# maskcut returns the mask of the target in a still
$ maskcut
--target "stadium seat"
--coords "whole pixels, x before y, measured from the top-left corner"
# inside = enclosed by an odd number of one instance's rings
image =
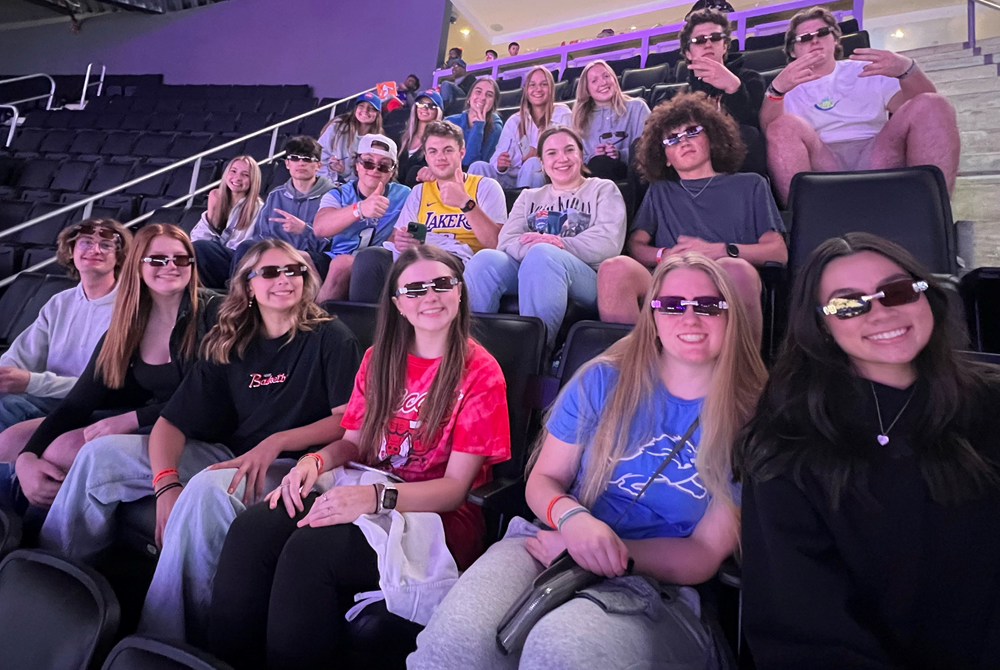
[[[639,68],[641,67],[641,56],[637,55],[632,57],[618,60],[608,61],[608,64],[615,74],[620,77],[625,70]]]
[[[501,78],[496,81],[501,92],[522,88],[522,77],[521,75],[509,78]]]
[[[559,80],[562,81],[576,81],[582,73],[584,66],[575,66],[571,67],[567,67],[562,73]]]
[[[147,127],[152,117],[152,113],[133,111],[126,114],[120,127],[121,130],[138,131],[142,131],[147,130]]]
[[[61,129],[51,129],[40,143],[38,149],[39,153],[66,153],[74,138],[75,134],[73,130],[63,128]]]
[[[564,101],[573,95],[574,90],[571,86],[571,82],[567,81],[560,81],[555,84],[554,93],[554,101]]]
[[[30,153],[37,152],[40,144],[48,132],[46,129],[36,128],[21,128],[16,132],[12,143],[9,148],[14,153]]]
[[[130,187],[123,192],[127,195],[138,195],[150,197],[158,197],[164,193],[169,173],[164,173],[141,182]],[[152,163],[140,164],[130,176],[130,181],[159,170],[165,165],[150,162]]]
[[[189,157],[207,150],[213,138],[212,134],[202,133],[191,134],[185,133],[177,135],[165,157],[181,159]]]
[[[768,35],[756,36],[750,36],[746,38],[745,52],[756,51],[778,47],[782,47],[784,43],[784,31]],[[839,23],[842,35],[846,36],[857,32],[859,26],[856,19],[851,19],[847,21]]]
[[[587,362],[604,351],[613,344],[632,331],[632,326],[623,324],[605,323],[597,321],[579,321],[570,328],[566,341],[560,365],[560,388],[565,385],[580,368]]]
[[[56,172],[49,188],[53,190],[78,192],[83,190],[93,168],[93,163],[85,161],[71,160],[63,163]]]
[[[112,188],[125,182],[133,169],[134,164],[128,163],[102,163],[97,166],[91,179],[89,184],[85,190],[90,194],[96,194]]]
[[[231,667],[208,654],[191,646],[174,642],[170,643],[142,636],[134,635],[125,638],[117,644],[108,656],[101,670],[232,670]]]
[[[204,99],[185,99],[180,102],[178,110],[176,110],[182,114],[201,113],[207,111],[207,104],[208,100]]]
[[[239,110],[248,113],[257,112],[261,114],[274,114],[279,115],[284,113],[288,105],[288,100],[281,98],[266,98],[260,102],[259,107],[254,100],[239,101],[253,103],[247,107],[256,107],[256,109],[251,108],[244,110]]]
[[[235,132],[242,134],[250,133],[261,129],[271,124],[271,114],[267,113],[253,112],[240,114],[235,128]]]
[[[175,130],[178,122],[178,113],[161,113],[151,116],[145,130],[153,132],[170,132]]]
[[[143,157],[166,157],[173,142],[175,135],[171,134],[155,133],[144,134],[140,137],[132,151],[132,155]]]
[[[988,352],[1000,355],[1000,268],[992,267],[982,267],[969,272],[960,279],[959,291],[963,299],[967,327],[972,348],[979,352]]]
[[[14,514],[10,514],[4,510],[0,508],[0,559],[19,547],[21,540],[21,518]]]
[[[18,245],[7,243],[0,238],[0,279],[6,278],[11,276],[20,269],[20,265],[23,254],[23,248]],[[9,344],[9,342],[0,341],[0,348]],[[0,305],[4,304],[0,301]]]
[[[100,130],[82,130],[77,132],[72,142],[66,151],[71,154],[84,155],[94,155],[99,154],[102,147],[107,138],[107,133]]]
[[[0,297],[0,346],[7,347],[20,331],[15,331],[15,327],[26,305],[45,280],[45,275],[40,273],[21,273],[6,289]]]
[[[47,189],[60,165],[60,161],[52,159],[35,159],[27,162],[16,185],[18,188],[27,189]]]
[[[628,69],[623,72],[621,78],[621,88],[625,90],[638,87],[651,88],[657,84],[666,82],[670,72],[668,65],[664,64],[658,66],[641,69]]]
[[[672,99],[678,93],[686,89],[687,83],[676,83],[674,84],[658,84],[653,86],[648,95],[648,101],[650,108],[653,108],[662,102]]]
[[[787,63],[787,59],[782,46],[765,49],[745,52],[743,63],[744,68],[760,72],[784,67]]]
[[[629,89],[625,89],[621,92],[625,95],[635,98],[640,98],[647,99],[647,90],[643,87],[636,87]],[[648,99],[647,102],[648,105]]]
[[[190,233],[197,224],[205,210],[204,208],[191,208],[185,212],[178,224],[185,232]]]
[[[93,667],[110,647],[119,623],[120,612],[117,600],[106,580],[95,571],[40,551],[22,549],[12,552],[0,562],[0,619],[5,623],[0,628],[0,667],[37,670],[86,670]]]
[[[205,129],[210,117],[209,113],[184,113],[178,120],[176,130],[180,132],[203,132]]]
[[[664,64],[668,65],[668,70],[673,70],[678,62],[683,58],[679,50],[675,50],[666,52],[648,53],[644,67],[648,68]]]
[[[43,306],[56,294],[74,287],[78,282],[66,275],[60,266],[54,265],[55,273],[51,272],[29,273],[31,275],[37,275],[41,277],[34,290],[25,300],[20,311],[12,322],[7,334],[12,341],[35,321]],[[35,256],[30,263],[26,254],[26,267],[41,260],[43,256]]]
[[[109,133],[106,141],[101,150],[101,153],[110,156],[130,156],[133,148],[140,137],[140,133],[133,131],[129,132],[121,131]]]
[[[765,87],[770,85],[778,74],[785,68],[782,67],[777,68],[760,72],[761,75],[764,81],[764,85]]]
[[[501,117],[502,122],[506,123],[509,118],[519,111],[519,106],[513,106],[511,107],[501,108],[497,109],[497,114]]]
[[[4,201],[0,203],[0,231],[7,229],[28,220],[28,215],[32,206],[31,202],[24,202]],[[4,243],[9,242],[9,239],[0,238],[0,243]]]
[[[219,133],[230,133],[235,132],[236,124],[238,116],[232,113],[213,113],[206,124],[204,129],[206,132]]]
[[[516,89],[501,91],[498,103],[498,107],[517,107],[520,105],[524,89],[518,88]]]
[[[167,185],[164,195],[175,198],[188,194],[190,186],[190,182],[193,169],[193,163],[177,168],[169,174]],[[199,172],[197,186],[202,187],[214,180],[219,165],[217,161],[203,160]]]
[[[94,125],[94,129],[107,130],[116,130],[122,127],[125,116],[124,112],[111,111],[99,115],[97,120]]]
[[[22,269],[27,270],[39,263],[55,257],[57,252],[56,247],[38,247],[25,249],[22,264]],[[51,263],[35,271],[45,274],[60,276],[64,274],[64,269],[56,263]]]
[[[59,233],[71,219],[72,213],[66,213],[49,219],[25,229],[13,236],[14,241],[21,244],[31,244],[45,246],[54,245]],[[47,215],[66,206],[64,203],[35,203],[27,218],[32,219]]]
[[[844,51],[844,58],[848,57],[853,53],[855,49],[862,48],[870,48],[870,37],[868,31],[861,31],[850,34],[844,34],[841,40],[841,44]]]
[[[354,334],[358,341],[359,347],[362,352],[366,351],[373,344],[377,317],[377,306],[371,304],[342,301],[328,301],[321,305],[326,311],[340,319]]]
[[[248,139],[243,149],[243,153],[254,157],[257,161],[261,161],[267,158],[269,154],[272,137],[270,133],[265,133]],[[279,135],[275,148],[276,152],[281,151],[285,138]]]
[[[792,179],[788,207],[792,214],[789,248],[789,267],[792,273],[803,266],[812,250],[825,240],[852,231],[867,232],[882,236],[903,246],[936,274],[957,275],[956,242],[949,197],[942,172],[936,166],[918,166],[909,168],[847,172],[799,173]]]

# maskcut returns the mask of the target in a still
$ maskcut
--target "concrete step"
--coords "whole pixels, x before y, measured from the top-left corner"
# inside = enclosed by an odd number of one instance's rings
[[[964,132],[971,131],[990,131],[995,134],[1000,134],[1000,109],[995,106],[975,110],[958,112],[957,119],[959,130]]]
[[[953,220],[990,221],[997,220],[1000,209],[1000,173],[982,175],[958,177],[952,199]]]
[[[1000,220],[978,220],[973,222],[972,229],[972,253],[970,259],[965,259],[967,268],[971,269],[985,266],[992,267],[1000,267]]]
[[[997,110],[1000,106],[1000,93],[993,91],[982,91],[973,93],[949,95],[949,99],[959,114],[966,112],[972,112],[990,109]]]
[[[987,154],[1000,153],[1000,132],[993,130],[963,130],[960,132],[962,151],[963,154]]]
[[[1000,73],[1000,66],[993,64],[984,64],[976,66],[955,68],[940,71],[927,72],[927,77],[936,84],[966,80],[997,78]]]
[[[945,82],[936,85],[938,93],[950,97],[954,95],[1000,91],[1000,77],[994,77],[992,78],[967,79]]]
[[[963,151],[960,158],[959,169],[959,174],[964,175],[969,175],[975,173],[987,173],[1000,171],[1000,152],[981,154],[968,154]]]
[[[974,50],[968,49],[963,49],[960,51],[952,51],[941,53],[914,56],[908,52],[899,52],[914,58],[922,65],[968,57],[979,56],[982,51],[981,46]]]
[[[921,69],[926,73],[935,72],[957,68],[961,68],[977,66],[994,63],[1000,63],[1000,54],[991,53],[986,54],[962,56],[958,58],[935,60],[927,62],[922,61],[918,61]]]
[[[900,52],[912,58],[921,58],[930,56],[934,56],[942,54],[952,54],[963,51],[964,47],[962,43],[952,43],[918,48]]]

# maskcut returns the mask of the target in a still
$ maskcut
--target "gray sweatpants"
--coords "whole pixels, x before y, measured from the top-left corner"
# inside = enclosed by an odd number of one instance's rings
[[[542,618],[532,630],[520,655],[504,656],[499,652],[495,637],[498,624],[506,612],[544,568],[525,550],[525,538],[509,538],[496,543],[462,576],[435,612],[426,628],[417,638],[418,649],[407,658],[407,670],[475,669],[480,670],[518,669],[523,670],[708,669],[716,666],[711,633],[691,608],[678,598],[651,603],[645,613],[611,613],[593,600],[577,597]]]

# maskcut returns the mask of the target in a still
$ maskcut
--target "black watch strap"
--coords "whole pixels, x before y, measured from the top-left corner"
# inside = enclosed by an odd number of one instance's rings
[[[467,202],[460,210],[464,213],[472,212],[471,211],[476,208],[477,204],[474,199],[470,198]]]

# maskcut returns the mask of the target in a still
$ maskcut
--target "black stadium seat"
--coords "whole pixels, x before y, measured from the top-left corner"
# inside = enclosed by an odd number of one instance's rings
[[[32,244],[45,246],[54,245],[57,237],[62,228],[70,221],[71,213],[66,213],[49,219],[25,229],[21,231],[14,236],[15,241],[22,244]],[[41,202],[34,205],[29,215],[29,219],[37,218],[51,213],[66,206],[66,204]]]
[[[522,87],[522,76],[516,76],[514,77],[497,79],[497,83],[500,91],[508,91],[517,89]]]
[[[653,53],[648,53],[644,67],[648,68],[664,64],[668,65],[668,70],[673,70],[678,62],[683,58],[679,50],[673,50],[673,51]]]
[[[564,386],[583,365],[629,333],[633,326],[621,324],[607,323],[596,321],[579,321],[570,328],[560,366],[560,387]]]
[[[632,57],[618,60],[608,61],[608,64],[617,76],[621,76],[624,71],[628,69],[632,69],[641,67],[641,56],[637,55]]]
[[[101,150],[101,153],[112,156],[130,156],[133,148],[140,137],[140,132],[130,131],[120,131],[118,132],[111,132]]]
[[[185,195],[189,192],[191,176],[193,171],[193,163],[176,169],[168,175],[167,189],[163,195],[176,198]],[[197,187],[205,186],[214,179],[219,165],[217,161],[203,160],[199,172]]]
[[[575,81],[582,73],[584,66],[575,66],[571,67],[567,67],[562,73],[560,77],[560,81]]]
[[[554,100],[559,101],[563,101],[573,96],[574,90],[570,87],[571,82],[565,81],[560,81],[555,84]]]
[[[204,131],[210,117],[209,113],[184,113],[178,120],[176,130],[180,132],[200,132]]]
[[[47,134],[48,130],[37,128],[22,128],[16,132],[10,150],[15,153],[30,153],[37,152],[40,144]]]
[[[243,113],[239,115],[235,130],[237,133],[244,134],[255,131],[270,125],[271,121],[271,114],[255,112]]]
[[[143,157],[166,157],[174,140],[175,135],[171,134],[155,133],[144,134],[140,137],[132,151],[132,155]]]
[[[163,194],[169,173],[165,173],[151,178],[130,187],[123,192],[128,195],[140,195],[150,197],[157,197]],[[133,180],[156,171],[164,167],[164,165],[152,163],[139,165],[130,176],[129,181]]]
[[[94,667],[111,645],[119,623],[120,612],[117,600],[107,581],[95,571],[40,551],[17,549],[0,562],[0,622],[0,647],[3,651],[1,665],[6,668],[21,668],[35,670],[86,670]]]
[[[510,107],[502,108],[497,109],[497,114],[501,117],[502,122],[506,123],[509,118],[519,111],[519,107],[515,106]]]
[[[207,150],[213,137],[211,134],[203,133],[192,134],[184,133],[177,136],[167,153],[165,157],[172,158],[187,158]]]
[[[640,69],[628,69],[623,72],[621,78],[621,89],[627,89],[639,87],[650,88],[657,84],[666,82],[670,72],[669,67],[665,64],[657,66]]]
[[[844,34],[841,40],[841,44],[844,51],[844,58],[848,57],[853,53],[855,49],[862,48],[870,48],[870,37],[868,31],[861,31],[850,34]]]
[[[516,89],[501,91],[498,106],[503,108],[516,107],[520,105],[524,89],[518,88]]]
[[[18,187],[24,189],[47,189],[60,165],[60,161],[52,159],[35,159],[27,162],[17,183]]]
[[[777,68],[782,68],[788,63],[782,46],[754,51],[745,52],[743,56],[743,66],[744,68],[760,72]]]
[[[678,93],[686,89],[687,83],[678,83],[676,84],[658,84],[652,87],[648,95],[648,102],[651,109],[664,101],[672,99]]]
[[[0,559],[1,559],[19,546],[21,541],[21,521],[20,517],[14,514],[9,514],[0,508]]]
[[[12,227],[27,220],[32,204],[28,202],[0,201],[0,230],[4,230]],[[9,239],[0,238],[0,243],[4,243],[9,242]]]
[[[118,643],[108,656],[101,670],[232,670],[230,666],[202,651],[188,645],[177,643],[168,643],[163,641],[140,636],[129,636]]]
[[[21,273],[7,288],[0,297],[0,346],[7,347],[20,331],[14,331],[19,319],[31,297],[36,293],[44,282],[46,275],[38,273]]]
[[[74,139],[75,133],[73,130],[65,129],[51,129],[39,145],[38,150],[41,153],[65,153]]]
[[[77,132],[72,142],[67,150],[69,154],[88,155],[94,155],[99,154],[102,147],[107,138],[107,133],[100,130],[82,130]]]
[[[49,188],[53,190],[78,192],[83,190],[93,168],[93,162],[71,160],[63,163],[55,174]]]
[[[85,192],[92,194],[99,193],[112,188],[125,182],[133,169],[133,164],[125,163],[103,163],[98,165]]]
[[[20,311],[11,323],[7,332],[10,342],[14,339],[35,321],[43,306],[56,294],[76,286],[77,281],[65,275],[61,266],[55,265],[56,273],[44,272],[36,274],[41,277],[34,290],[30,295],[26,297]],[[35,258],[34,262],[38,262],[39,258]],[[30,273],[33,277],[36,273]],[[26,261],[26,266],[30,264]]]
[[[919,166],[898,169],[820,173],[798,173],[792,180],[788,207],[792,214],[789,249],[789,269],[793,273],[804,264],[812,250],[825,240],[849,232],[868,232],[884,237],[905,247],[934,273],[957,275],[956,242],[949,197],[942,172],[936,166]]]
[[[340,319],[354,334],[357,339],[362,352],[366,351],[373,344],[377,315],[377,306],[363,303],[355,303],[343,301],[328,301],[321,305],[326,311]]]

